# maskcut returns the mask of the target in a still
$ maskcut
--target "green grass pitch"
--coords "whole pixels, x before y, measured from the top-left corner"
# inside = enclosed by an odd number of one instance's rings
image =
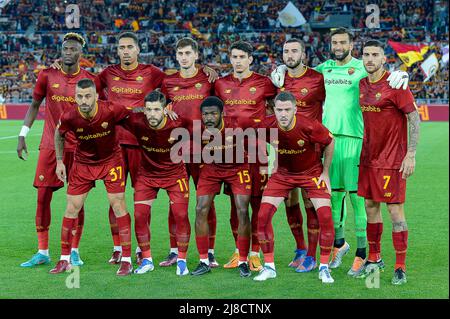
[[[80,270],[80,288],[66,288],[67,274],[51,275],[47,273],[59,258],[60,227],[65,206],[65,188],[54,194],[52,205],[52,222],[50,232],[50,252],[52,259],[51,265],[28,269],[19,268],[19,264],[29,258],[38,249],[34,223],[36,200],[36,191],[32,185],[38,154],[37,150],[43,125],[42,121],[36,121],[27,139],[29,154],[28,162],[19,161],[16,154],[17,135],[23,121],[0,121],[0,179],[1,183],[0,204],[0,268],[0,298],[220,298],[294,298],[449,298],[449,269],[448,166],[448,123],[422,123],[421,137],[416,159],[417,167],[407,186],[406,215],[410,233],[407,260],[408,284],[398,287],[390,284],[395,258],[391,237],[391,226],[385,206],[383,212],[385,227],[382,243],[382,254],[387,267],[381,278],[379,288],[368,289],[364,281],[348,277],[346,273],[351,265],[356,244],[353,228],[353,215],[349,204],[346,236],[351,246],[351,252],[344,258],[343,267],[331,272],[336,282],[327,287],[318,280],[317,271],[299,275],[287,266],[294,254],[294,241],[287,224],[283,206],[276,214],[273,221],[275,232],[275,257],[278,278],[264,282],[255,282],[248,278],[240,278],[237,270],[213,269],[212,273],[199,277],[188,276],[181,278],[175,275],[175,267],[163,268],[156,266],[153,272],[140,276],[134,275],[119,279],[115,274],[117,267],[107,263],[111,253],[112,243],[108,220],[108,208],[105,190],[102,183],[98,183],[87,199],[85,228],[80,247],[81,256],[85,264]],[[153,259],[157,265],[168,253],[168,228],[167,223],[168,197],[161,191],[152,211],[151,230]],[[216,247],[216,257],[221,266],[227,261],[234,248],[229,222],[229,202],[227,196],[221,195],[216,198],[218,221]],[[192,233],[188,256],[188,267],[192,271],[198,262],[198,255],[195,244],[194,219],[195,196],[191,196],[190,213]],[[132,189],[128,186],[126,195],[128,208],[132,214]],[[133,234],[133,251],[137,245]]]

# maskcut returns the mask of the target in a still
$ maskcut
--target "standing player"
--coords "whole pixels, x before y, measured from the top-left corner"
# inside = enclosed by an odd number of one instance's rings
[[[158,194],[159,189],[165,189],[169,195],[171,211],[177,226],[175,230],[175,244],[177,248],[177,267],[176,274],[181,276],[189,273],[186,263],[186,257],[190,235],[190,225],[188,215],[189,197],[188,176],[183,162],[173,163],[171,157],[171,150],[175,141],[171,134],[173,129],[189,125],[190,121],[179,118],[173,122],[163,113],[166,105],[166,97],[157,89],[145,97],[145,104],[143,113],[132,114],[125,122],[124,127],[134,134],[142,150],[141,164],[138,172],[138,176],[135,186],[134,202],[135,230],[137,240],[142,252],[142,261],[139,267],[134,272],[138,274],[143,274],[154,269],[150,246],[150,225],[151,207]]]
[[[57,161],[56,174],[61,181],[66,181],[66,168],[62,160],[65,137],[69,132],[76,135],[77,145],[74,162],[70,176],[67,192],[67,205],[62,225],[61,236],[61,259],[49,273],[55,274],[70,270],[71,266],[69,253],[71,248],[72,234],[78,214],[86,199],[89,192],[95,185],[95,180],[103,180],[107,191],[109,201],[115,212],[119,229],[120,241],[123,251],[123,255],[117,275],[122,276],[129,275],[132,271],[131,256],[131,221],[130,216],[126,210],[125,199],[125,186],[122,157],[116,139],[116,124],[122,121],[129,115],[129,111],[123,106],[115,107],[110,103],[98,100],[94,82],[89,79],[82,79],[77,83],[75,97],[76,102],[78,106],[63,113],[54,134],[56,159]]]
[[[323,124],[333,133],[336,145],[330,172],[332,191],[331,199],[335,232],[335,239],[330,268],[337,268],[341,265],[343,256],[348,253],[350,246],[345,240],[344,228],[347,214],[346,209],[345,196],[348,191],[353,208],[355,221],[355,230],[357,245],[354,261],[348,272],[350,276],[356,276],[362,271],[366,256],[366,231],[367,219],[364,206],[364,199],[357,195],[358,168],[363,136],[363,124],[362,115],[359,105],[359,81],[367,75],[362,61],[352,57],[351,52],[353,48],[353,35],[346,28],[337,28],[331,32],[331,54],[333,58],[317,66],[315,70],[323,74],[325,83],[326,98],[323,110]],[[401,87],[406,88],[408,81],[407,72],[397,71],[392,73],[389,79],[390,86],[397,89]],[[285,71],[285,66],[281,66],[273,72],[272,77],[275,84],[279,87],[283,85]]]
[[[290,92],[281,92],[276,96],[274,110],[276,118],[268,118],[262,127],[277,128],[278,134],[277,139],[270,141],[277,151],[278,155],[275,165],[276,171],[271,176],[264,191],[258,221],[258,235],[264,255],[265,266],[253,280],[262,281],[276,277],[276,273],[274,261],[274,236],[272,224],[272,218],[281,202],[287,197],[292,189],[299,187],[305,190],[307,196],[312,202],[317,213],[320,226],[320,255],[319,278],[324,283],[334,283],[329,271],[328,264],[334,237],[334,231],[331,213],[329,169],[332,158],[334,146],[334,140],[330,132],[316,120],[312,120],[297,112],[296,99]],[[324,164],[322,165],[320,153],[316,149],[316,143],[324,147]]]
[[[303,64],[305,57],[305,47],[302,41],[292,37],[283,44],[283,60],[287,68],[287,76],[285,77],[284,86],[277,91],[280,92],[286,91],[292,93],[296,99],[297,112],[310,119],[322,122],[322,106],[325,99],[325,91],[323,75]],[[302,195],[305,207],[307,218],[308,240],[308,248],[306,251],[302,227],[303,221],[298,199],[298,191],[296,189],[290,193],[289,197],[285,202],[287,216],[290,227],[296,241],[297,248],[295,252],[296,254],[289,266],[296,268],[296,272],[308,272],[315,268],[316,264],[316,253],[319,236],[319,226],[316,212],[312,203],[306,196],[306,192],[302,189]],[[323,150],[317,149],[319,153]]]
[[[384,264],[381,258],[381,238],[383,230],[383,226],[380,203],[385,202],[387,206],[393,226],[392,237],[394,248],[396,252],[396,260],[392,284],[399,285],[407,283],[405,261],[407,252],[408,232],[404,209],[406,186],[406,179],[413,174],[415,166],[415,158],[416,148],[419,137],[419,128],[420,120],[411,90],[395,90],[389,87],[387,80],[389,73],[382,68],[386,61],[383,44],[375,40],[365,42],[363,49],[363,57],[364,67],[370,75],[360,82],[360,101],[364,122],[364,134],[359,171],[358,195],[364,197],[368,220],[367,231],[369,246],[369,255],[362,278],[376,268],[383,269]],[[408,143],[408,130],[410,139]]]
[[[138,62],[138,57],[140,52],[138,36],[132,32],[123,32],[118,37],[118,43],[117,52],[120,60],[120,64],[108,66],[99,75],[100,82],[109,102],[118,103],[130,108],[143,107],[145,96],[155,89],[160,87],[165,74],[158,68],[151,64],[143,64]],[[124,164],[124,172],[125,182],[127,178],[129,172],[133,188],[136,182],[138,170],[140,165],[141,155],[141,150],[138,143],[134,135],[120,127],[118,130],[118,138],[122,153]],[[109,261],[112,264],[119,264],[121,256],[121,250],[118,226],[113,209],[109,207],[109,217],[114,246],[113,254]],[[140,254],[137,250],[137,259],[139,264],[140,258]]]
[[[60,70],[50,68],[40,71],[34,91],[32,102],[25,117],[23,126],[18,139],[17,153],[20,159],[25,160],[23,152],[27,153],[25,138],[38,114],[39,108],[44,98],[46,100],[44,129],[39,148],[39,157],[33,186],[37,188],[38,196],[36,214],[36,229],[38,237],[38,252],[28,261],[21,264],[22,267],[31,267],[41,264],[48,264],[50,260],[48,245],[48,237],[51,219],[51,200],[54,192],[65,185],[58,179],[55,173],[56,167],[54,141],[55,126],[64,110],[73,109],[76,104],[74,99],[76,83],[83,78],[96,78],[86,70],[80,68],[79,63],[85,41],[78,33],[67,33],[63,39],[61,56],[62,60],[62,66]],[[79,256],[78,247],[84,225],[84,210],[82,206],[77,223],[77,230],[72,242],[71,261],[73,265],[80,266],[84,264]],[[69,171],[72,165],[76,143],[73,134],[68,134],[64,150],[63,160]]]
[[[199,57],[198,45],[196,41],[191,38],[187,37],[177,41],[176,46],[176,58],[180,66],[180,71],[171,75],[167,75],[163,80],[161,90],[171,101],[172,110],[180,117],[189,121],[188,128],[192,137],[193,135],[193,125],[194,121],[198,121],[198,129],[200,129],[200,123],[201,119],[200,106],[201,102],[207,97],[211,95],[213,84],[209,82],[208,76],[205,71],[198,68],[195,64]],[[170,252],[167,258],[158,265],[163,266],[170,266],[176,263],[178,251],[176,240],[176,225],[173,212],[170,209],[169,216]],[[213,202],[208,218],[209,230],[209,242],[208,257],[211,269],[219,266],[214,256],[214,252],[216,229],[216,213]],[[193,147],[191,147],[191,152],[190,162],[186,164],[187,174],[192,177],[196,188],[198,184],[199,172],[199,164],[194,162],[194,156]]]
[[[242,162],[238,161],[237,144],[237,137],[232,134],[228,134],[227,129],[232,127],[232,119],[223,117],[223,102],[214,95],[205,99],[201,104],[202,119],[205,129],[202,135],[202,144],[206,144],[202,152],[205,163],[200,170],[199,182],[197,190],[196,223],[195,221],[197,247],[200,255],[200,262],[196,269],[190,274],[195,275],[200,275],[210,272],[208,253],[208,241],[209,228],[207,218],[215,196],[219,193],[223,183],[229,183],[232,192],[238,216],[238,228],[237,243],[239,254],[238,266],[241,277],[250,277],[251,273],[248,264],[248,255],[250,247],[250,235],[251,227],[248,209],[251,193],[251,178],[248,164],[245,159],[245,155],[242,151]],[[233,155],[231,163],[227,162],[227,153]],[[209,163],[205,158],[205,154],[212,159]]]
[[[276,89],[269,78],[254,72],[250,71],[250,66],[253,61],[252,53],[253,49],[252,45],[247,42],[239,41],[231,45],[229,51],[230,59],[233,69],[232,73],[222,78],[218,79],[215,83],[215,94],[224,101],[224,117],[230,120],[234,127],[245,129],[258,127],[261,121],[265,118],[268,101],[276,95]],[[251,219],[252,227],[252,244],[249,262],[251,271],[258,271],[262,269],[259,253],[260,248],[257,233],[257,216],[261,200],[263,188],[267,182],[267,172],[260,170],[261,164],[258,157],[256,163],[250,163],[250,170],[252,185],[252,196],[250,202],[252,209],[252,215]],[[232,204],[231,219],[230,220],[235,241],[237,244],[237,219],[236,208],[233,204],[235,201],[231,200]],[[226,268],[234,268],[238,267],[239,256],[236,250],[228,263],[223,266]],[[265,156],[267,154],[258,154]]]

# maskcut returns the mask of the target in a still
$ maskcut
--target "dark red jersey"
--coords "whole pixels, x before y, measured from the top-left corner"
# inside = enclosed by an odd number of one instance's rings
[[[240,82],[232,73],[215,81],[215,95],[222,99],[224,103],[224,117],[230,119],[233,127],[239,127],[245,129],[251,127],[258,127],[259,123],[265,118],[266,112],[266,101],[276,96],[276,88],[268,77],[252,72],[250,76],[244,79]]]
[[[248,162],[248,160],[245,149],[244,135],[237,132],[233,126],[233,121],[229,118],[223,118],[222,122],[219,129],[209,129],[205,127],[202,127],[202,155],[203,163],[216,165],[221,168],[234,168]]]
[[[320,157],[320,153],[316,152],[315,144],[319,144],[325,146],[331,143],[332,139],[332,135],[321,123],[316,120],[312,120],[298,113],[297,113],[292,121],[295,121],[293,128],[289,130],[285,130],[279,127],[275,115],[267,117],[261,126],[268,128],[276,128],[278,137],[275,137],[267,131],[267,142],[271,143],[277,152],[277,157],[275,162],[275,166],[280,173],[294,174],[299,175],[316,175],[321,173],[322,169],[322,162]]]
[[[183,128],[189,121],[179,118],[174,121],[169,119],[167,116],[163,119],[164,123],[161,128],[155,129],[150,126],[144,113],[133,113],[124,123],[124,127],[131,132],[136,138],[142,150],[141,165],[141,173],[153,177],[160,177],[183,176],[186,174],[184,162],[173,161],[171,157],[172,150],[178,141],[178,136],[175,136],[173,130],[177,128]]]
[[[278,90],[278,92],[287,91],[293,94],[296,98],[297,112],[301,113],[302,115],[311,119],[315,119],[322,123],[322,106],[325,99],[325,92],[324,79],[322,74],[308,67],[307,67],[303,74],[297,77],[290,76],[288,72],[285,77],[284,86]]]
[[[360,165],[369,167],[399,169],[407,151],[407,119],[405,114],[415,111],[416,109],[413,95],[409,89],[405,90],[392,89],[386,80],[390,72],[386,72],[376,83],[371,83],[367,77],[360,81],[360,106],[363,114],[364,128],[363,144],[361,154]]]
[[[42,70],[39,74],[33,93],[33,99],[38,100],[45,98],[45,119],[43,132],[39,148],[42,149],[49,149],[54,150],[54,135],[56,126],[63,112],[73,109],[77,107],[75,100],[75,90],[77,82],[84,78],[88,78],[94,80],[97,86],[97,91],[100,91],[100,85],[96,76],[85,70],[80,68],[79,71],[73,74],[67,74],[61,70],[57,70],[52,68]],[[72,150],[76,149],[76,143],[74,135],[70,133],[66,138],[65,149]]]
[[[109,102],[121,104],[129,108],[143,107],[145,96],[161,86],[165,73],[153,65],[149,64],[139,64],[134,70],[123,70],[119,64],[106,67],[99,75],[100,82],[105,92],[106,97]],[[120,144],[131,145],[139,145],[134,136],[122,128],[119,128],[118,134]]]
[[[201,70],[197,70],[197,73],[193,76],[189,78],[183,77],[180,72],[177,72],[164,78],[162,85],[161,90],[166,96],[166,97],[172,101],[173,111],[183,118],[187,119],[191,122],[188,128],[192,133],[192,121],[201,119],[200,105],[205,98],[211,95],[213,88],[213,84],[208,82],[208,76]]]
[[[62,114],[58,127],[60,133],[63,137],[70,132],[74,133],[78,143],[75,154],[75,161],[84,164],[94,164],[96,165],[105,163],[119,155],[120,157],[120,150],[116,138],[116,124],[123,120],[130,114],[130,110],[122,106],[110,104],[112,103],[99,100],[96,106],[96,113],[92,119],[85,118],[83,114],[79,111],[78,107],[67,111]]]

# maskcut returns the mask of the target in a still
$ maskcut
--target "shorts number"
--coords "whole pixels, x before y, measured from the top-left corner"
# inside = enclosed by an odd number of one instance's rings
[[[122,179],[122,168],[123,167],[120,166],[110,169],[109,174],[110,175],[112,176],[111,182],[114,182],[118,180],[116,179]],[[119,174],[116,173],[118,172]]]
[[[179,185],[180,189],[181,192],[185,192],[185,191],[187,192],[189,190],[187,182],[185,178],[181,178],[183,179],[178,179],[177,181]]]
[[[237,173],[239,177],[240,181],[241,185],[242,184],[250,182],[250,176],[248,170],[242,170],[244,171],[240,171]]]
[[[265,182],[267,179],[267,174],[260,174],[261,176],[261,183],[265,183]]]
[[[391,177],[392,176],[385,175],[387,176],[383,176],[383,178],[385,181],[385,183],[383,189],[387,189],[387,187],[390,181]]]
[[[316,178],[312,178],[312,182],[313,180],[319,190],[321,188],[323,187],[326,187],[325,181],[322,181],[321,185],[320,183],[319,185],[318,178],[314,177]]]

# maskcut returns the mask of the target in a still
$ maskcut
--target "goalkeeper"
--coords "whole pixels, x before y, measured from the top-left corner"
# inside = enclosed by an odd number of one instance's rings
[[[342,263],[343,256],[347,254],[351,247],[345,240],[345,223],[347,215],[345,198],[348,191],[354,214],[357,247],[355,257],[352,266],[348,272],[349,276],[356,276],[362,271],[366,258],[366,231],[367,219],[363,198],[357,195],[358,169],[363,136],[363,122],[362,113],[359,106],[359,81],[368,75],[361,60],[352,57],[351,52],[353,48],[353,35],[345,28],[333,29],[330,35],[331,39],[331,54],[332,58],[317,66],[315,70],[323,74],[325,83],[326,95],[323,112],[323,124],[331,131],[335,138],[335,148],[330,170],[330,176],[332,191],[332,214],[335,230],[335,240],[330,264],[330,268],[338,268]],[[408,73],[401,71],[395,71],[387,79],[391,87],[398,89],[402,87],[406,90],[408,83]],[[273,71],[271,77],[274,84],[278,87],[282,87],[287,66],[281,65]]]

